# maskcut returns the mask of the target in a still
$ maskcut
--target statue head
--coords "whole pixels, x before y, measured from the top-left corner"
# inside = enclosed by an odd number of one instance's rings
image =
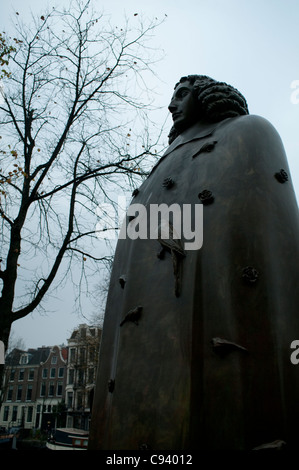
[[[197,122],[219,122],[227,118],[248,114],[249,113],[246,101],[242,94],[235,88],[223,82],[219,82],[209,77],[202,75],[190,75],[182,78],[175,86],[174,91],[169,107],[174,123],[169,135],[169,144],[182,132]]]

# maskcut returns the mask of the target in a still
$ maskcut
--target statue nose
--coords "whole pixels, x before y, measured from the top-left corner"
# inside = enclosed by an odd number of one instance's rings
[[[175,100],[172,100],[169,105],[168,108],[171,113],[173,113],[177,108],[177,106],[175,102],[173,101]]]

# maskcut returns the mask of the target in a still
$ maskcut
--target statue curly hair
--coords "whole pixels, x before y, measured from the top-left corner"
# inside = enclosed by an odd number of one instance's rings
[[[187,81],[193,86],[193,91],[197,97],[200,111],[200,114],[209,122],[219,122],[227,118],[235,117],[243,115],[249,114],[247,103],[243,95],[234,87],[224,82],[220,82],[204,75],[187,75],[189,76],[182,77],[179,82],[175,85],[174,90],[180,84]],[[169,144],[180,134],[173,126],[168,136],[169,138]]]

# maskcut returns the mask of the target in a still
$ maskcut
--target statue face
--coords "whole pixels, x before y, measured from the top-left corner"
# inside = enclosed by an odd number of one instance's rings
[[[196,98],[193,93],[193,87],[187,80],[177,86],[175,90],[168,108],[172,115],[174,126],[179,132],[181,132],[189,127],[199,120],[198,103]]]

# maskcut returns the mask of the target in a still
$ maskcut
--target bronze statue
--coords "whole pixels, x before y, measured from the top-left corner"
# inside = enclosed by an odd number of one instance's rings
[[[173,220],[169,220],[169,237],[125,238],[118,241],[107,304],[90,434],[90,449],[119,450],[151,449],[156,450],[245,450],[275,448],[299,448],[299,366],[290,362],[292,341],[299,339],[299,281],[298,264],[299,230],[298,208],[281,139],[271,124],[259,116],[250,115],[244,98],[235,88],[205,76],[183,77],[175,88],[169,108],[173,121],[169,147],[147,179],[133,196],[132,203],[146,208],[163,203],[182,208],[200,206],[203,210],[203,244],[196,249],[187,249],[183,231],[177,238],[172,230]],[[199,222],[191,210],[194,233]],[[129,227],[135,220],[130,216],[127,221]]]

